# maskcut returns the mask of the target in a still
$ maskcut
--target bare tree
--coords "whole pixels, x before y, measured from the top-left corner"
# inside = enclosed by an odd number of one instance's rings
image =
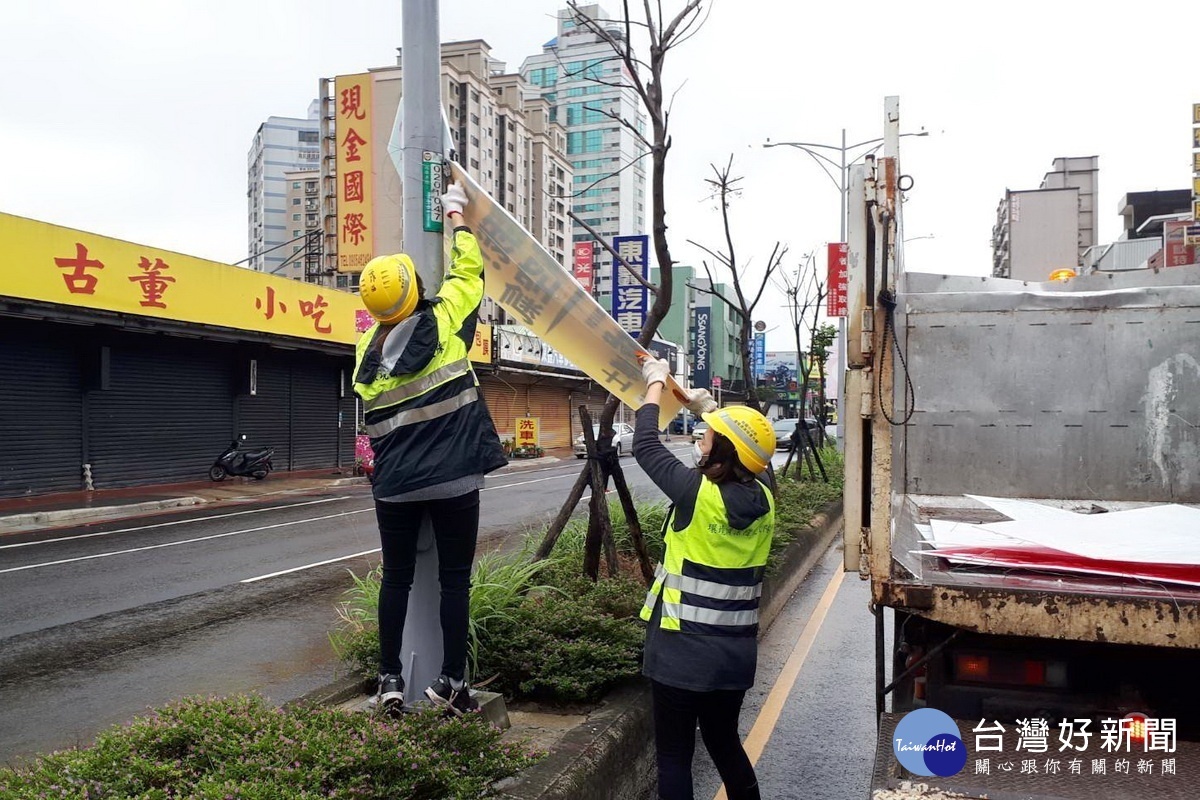
[[[822,304],[827,296],[827,288],[818,268],[815,253],[809,252],[793,275],[784,270],[779,271],[780,285],[788,299],[787,307],[797,353],[799,399],[797,408],[798,426],[802,442],[802,456],[807,463],[811,450],[810,474],[815,475],[819,471],[824,481],[829,479],[804,421],[807,417],[807,386],[818,344],[817,339],[821,331],[819,321]],[[807,350],[801,345],[806,337],[808,342]],[[823,435],[823,429],[816,434],[819,440]],[[786,463],[782,474],[786,474],[788,465]]]
[[[772,275],[780,266],[788,248],[778,241],[774,245],[757,289],[751,300],[742,283],[747,279],[748,263],[739,266],[730,226],[730,202],[741,194],[741,177],[732,176],[733,155],[721,169],[714,164],[709,164],[715,176],[706,180],[719,204],[722,219],[725,244],[725,250],[715,250],[689,239],[689,243],[703,250],[728,271],[736,300],[728,298],[716,289],[717,283],[707,260],[701,260],[710,284],[707,289],[695,287],[700,291],[716,296],[730,306],[739,318],[739,352],[744,380],[747,405],[761,412],[760,403],[754,385],[750,348],[754,310],[760,301]]]
[[[620,78],[609,82],[596,75],[584,75],[593,82],[632,88],[648,116],[649,132],[644,134],[636,122],[606,109],[594,109],[610,117],[629,130],[645,145],[651,162],[652,243],[659,270],[659,285],[650,285],[654,300],[637,341],[646,349],[670,309],[673,261],[666,233],[665,182],[667,155],[671,147],[669,103],[664,100],[663,76],[668,53],[694,35],[702,25],[701,0],[685,0],[675,16],[665,17],[662,2],[644,0],[636,18],[631,11],[631,0],[623,0],[623,18],[613,21],[600,21],[583,12],[577,0],[567,0],[577,27],[585,28],[612,49],[611,59],[621,64]],[[604,406],[599,423],[600,439],[588,459],[598,461],[600,469],[585,466],[535,554],[535,558],[547,557],[581,498],[584,487],[591,482],[594,517],[598,516],[599,535],[587,537],[584,572],[594,579],[598,577],[601,545],[613,541],[606,508],[602,509],[608,478],[612,477],[625,512],[644,581],[649,584],[654,578],[633,502],[612,444],[612,422],[621,400],[611,395]],[[637,52],[634,43],[635,34],[647,43],[645,57]],[[595,236],[621,266],[630,268],[599,236]],[[583,224],[573,213],[572,218]]]

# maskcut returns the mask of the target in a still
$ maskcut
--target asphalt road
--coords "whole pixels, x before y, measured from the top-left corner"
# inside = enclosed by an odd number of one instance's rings
[[[329,682],[342,673],[326,636],[336,623],[335,604],[350,582],[347,569],[361,574],[378,562],[378,542],[369,487],[277,497],[265,504],[232,504],[78,528],[28,532],[0,538],[0,685],[0,763],[10,763],[33,754],[90,742],[98,731],[181,697],[255,691],[281,704]],[[511,467],[489,476],[481,498],[480,550],[515,546],[520,534],[554,516],[583,463],[572,460],[544,467]],[[654,500],[662,497],[629,456],[621,461],[634,495]],[[677,438],[669,445],[685,458],[691,442]]]
[[[755,766],[762,797],[780,800],[808,800],[812,798],[866,798],[869,793],[876,735],[874,618],[869,611],[870,587],[855,574],[841,574],[842,554],[839,539],[794,594],[761,642],[756,685],[747,693],[739,727],[753,761],[757,757],[752,748],[756,738],[765,735]],[[713,799],[722,783],[698,735],[694,770],[696,799]],[[891,614],[885,617],[886,652],[890,652]]]

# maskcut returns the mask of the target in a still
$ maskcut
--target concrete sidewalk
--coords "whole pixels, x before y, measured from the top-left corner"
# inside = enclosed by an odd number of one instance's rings
[[[228,478],[220,483],[207,480],[90,491],[78,491],[14,498],[0,498],[0,536],[45,528],[62,527],[122,519],[175,509],[214,503],[251,502],[277,496],[368,484],[367,477],[354,475],[351,469],[322,469],[290,472],[275,472],[260,482],[250,478]],[[511,459],[509,465],[491,474],[498,475],[553,465],[575,459],[570,447],[547,449],[543,457],[531,459]]]

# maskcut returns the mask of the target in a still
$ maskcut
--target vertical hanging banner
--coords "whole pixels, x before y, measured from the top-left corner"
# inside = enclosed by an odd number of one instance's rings
[[[637,337],[644,326],[648,307],[648,289],[614,258],[613,263],[613,276],[612,315],[619,325],[633,337]],[[614,236],[613,248],[629,266],[639,273],[643,280],[648,278],[647,266],[649,245],[648,235]]]
[[[338,271],[343,272],[360,272],[374,255],[372,204],[374,137],[371,124],[372,77],[369,73],[336,77],[335,81],[337,210],[338,214]]]
[[[485,291],[509,313],[586,374],[631,407],[638,408],[644,403],[646,386],[642,378],[640,358],[646,353],[539,242],[532,238],[508,212],[500,206],[456,163],[449,162],[453,180],[462,182],[470,200],[464,212],[464,221],[478,236],[486,271]],[[659,426],[664,429],[681,408],[686,397],[674,379],[670,379],[660,405]]]
[[[694,308],[692,349],[693,355],[693,373],[692,386],[699,388],[709,388],[711,381],[710,350],[710,339],[711,307],[704,307],[698,306]]]
[[[756,381],[763,375],[765,366],[765,332],[756,332],[753,338],[752,363],[753,375]]]
[[[591,294],[593,290],[594,268],[594,242],[588,241],[574,242],[573,249],[573,273],[576,279],[586,292]]]
[[[847,292],[848,284],[847,269],[848,247],[847,243],[828,243],[827,248],[827,307],[826,314],[830,317],[843,317],[847,315]]]

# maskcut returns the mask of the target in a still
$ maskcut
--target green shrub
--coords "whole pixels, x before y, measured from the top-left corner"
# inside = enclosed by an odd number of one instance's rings
[[[17,800],[25,798],[122,798],[218,800],[231,797],[267,800],[434,798],[477,798],[487,793],[489,785],[530,765],[539,755],[500,741],[500,732],[479,718],[456,720],[432,711],[411,713],[396,721],[324,708],[275,709],[258,697],[187,700],[101,734],[90,748],[53,753],[19,769],[0,768],[0,796]]]
[[[591,701],[597,699],[617,681],[638,673],[645,628],[636,617],[646,591],[640,582],[627,577],[604,578],[595,583],[579,575],[560,572],[557,566],[554,577],[562,581],[561,591],[531,594],[513,614],[489,628],[480,648],[480,676],[496,676],[492,686],[508,695],[555,702]]]

